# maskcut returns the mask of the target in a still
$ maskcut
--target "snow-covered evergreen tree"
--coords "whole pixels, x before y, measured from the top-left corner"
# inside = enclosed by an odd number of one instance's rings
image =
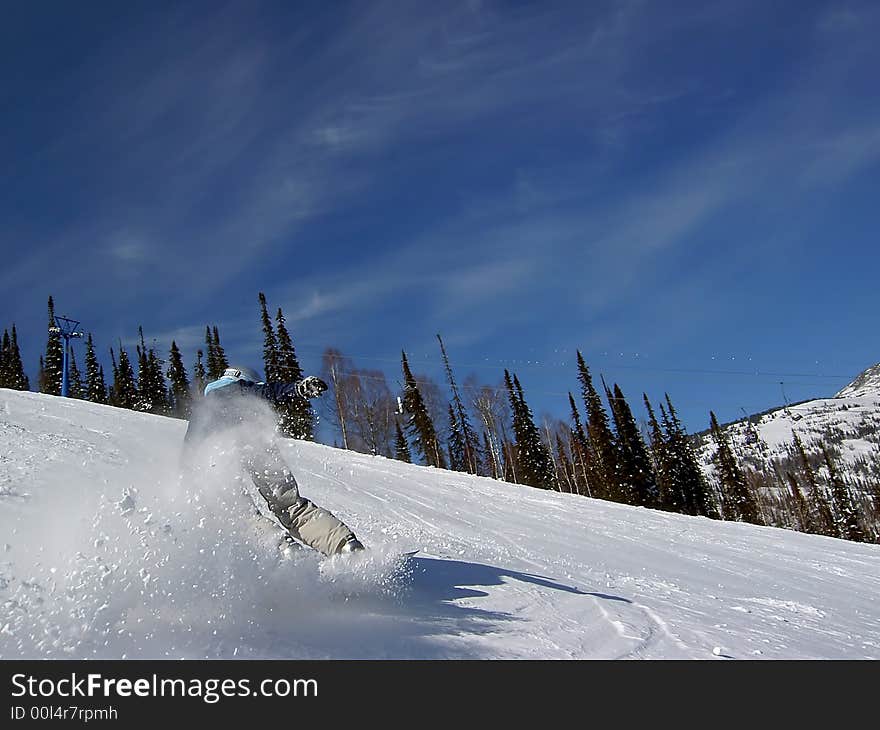
[[[264,338],[263,356],[264,366],[264,376],[268,382],[281,382],[278,344],[272,323],[268,313],[266,298],[264,292],[259,292],[259,299],[261,310],[261,320]]]
[[[76,399],[84,399],[85,395],[85,389],[80,371],[78,367],[73,347],[69,347],[68,360],[68,397]]]
[[[85,378],[86,382],[85,389],[85,396],[87,400],[97,403],[105,403],[107,398],[106,387],[102,368],[99,364],[95,352],[92,336],[90,332],[87,339],[86,346],[85,365],[86,371]]]
[[[462,429],[455,410],[451,402],[448,405],[448,427],[449,431],[447,441],[447,449],[449,461],[449,468],[454,471],[467,471],[466,450]]]
[[[16,325],[13,323],[10,343],[11,347],[9,365],[10,381],[9,388],[26,391],[30,388],[29,380],[24,370],[17,335]]]
[[[206,325],[205,339],[206,353],[206,374],[209,381],[215,380],[219,377],[217,373],[218,363],[216,348],[210,326]]]
[[[719,511],[712,498],[708,483],[698,461],[688,435],[680,421],[667,392],[665,399],[668,410],[661,408],[664,423],[666,448],[669,459],[669,476],[673,490],[680,496],[682,501],[680,510],[688,514],[719,518]],[[759,514],[756,510],[754,519],[759,519]]]
[[[309,401],[297,398],[279,408],[280,418],[279,427],[282,433],[290,437],[307,440],[314,440],[315,414]],[[292,339],[286,327],[284,315],[280,306],[277,311],[276,321],[277,329],[276,349],[278,364],[278,377],[281,382],[297,382],[303,378],[303,371],[298,361]]]
[[[556,488],[555,472],[550,454],[542,440],[530,410],[525,400],[523,390],[516,376],[512,377],[506,369],[504,376],[513,415],[513,427],[519,472],[518,481],[533,486],[548,489]]]
[[[9,388],[11,380],[11,340],[8,331],[4,329],[2,340],[0,344],[0,388]]]
[[[114,368],[114,382],[112,388],[112,404],[118,407],[136,410],[139,399],[139,394],[131,362],[125,349],[120,342],[118,363],[112,348],[110,350]]]
[[[836,527],[838,536],[843,539],[861,542],[865,542],[865,534],[861,526],[859,515],[849,490],[843,480],[827,446],[822,444],[821,449],[823,460],[827,469]]]
[[[607,414],[602,404],[601,399],[593,384],[591,375],[582,355],[578,349],[577,356],[578,378],[580,382],[587,415],[587,429],[592,447],[596,475],[598,483],[594,489],[594,496],[615,501],[623,501],[619,481],[617,458],[617,449]]]
[[[143,330],[139,326],[139,334],[140,342],[137,349],[139,367],[138,382],[138,400],[137,409],[164,416],[168,411],[168,394],[162,369],[162,362],[156,354],[153,348],[147,348],[144,341]]]
[[[63,368],[63,350],[62,339],[55,320],[54,300],[50,295],[48,302],[48,326],[49,330],[45,356],[42,360],[41,375],[39,386],[40,392],[55,395],[60,395],[62,386]]]
[[[658,502],[656,479],[646,445],[630,408],[620,387],[615,383],[613,387],[612,400],[610,400],[616,430],[623,475],[629,486],[632,503],[638,506],[655,507]]]
[[[667,443],[666,438],[647,395],[643,393],[643,400],[648,416],[649,436],[653,466],[658,494],[657,506],[661,509],[676,512],[681,511],[683,502],[673,481],[674,471],[672,464],[672,457]],[[663,407],[661,403],[661,412]]]
[[[221,377],[223,373],[229,366],[225,351],[221,344],[218,327],[214,324],[213,329],[213,341],[216,363],[215,362],[216,370],[216,378]]]
[[[759,510],[745,475],[739,467],[727,436],[719,426],[714,412],[710,412],[710,422],[711,432],[718,448],[712,458],[717,470],[722,498],[723,519],[741,521],[756,524],[762,524]]]

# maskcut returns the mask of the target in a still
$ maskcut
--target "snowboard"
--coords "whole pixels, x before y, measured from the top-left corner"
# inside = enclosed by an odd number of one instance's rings
[[[413,549],[415,550],[406,551],[399,553],[383,553],[391,560],[400,560],[402,561],[410,559],[419,553],[421,549]],[[364,550],[346,554],[344,555],[339,555],[325,556],[328,558],[332,558],[339,557],[344,559],[349,557],[356,560],[360,556],[367,557],[371,555],[371,550],[367,545]],[[299,545],[300,549],[305,546]]]

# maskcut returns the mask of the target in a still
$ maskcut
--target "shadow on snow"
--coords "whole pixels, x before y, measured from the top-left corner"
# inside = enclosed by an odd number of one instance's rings
[[[584,591],[574,586],[563,584],[546,577],[484,564],[424,557],[415,557],[410,560],[410,578],[405,589],[395,597],[359,596],[349,602],[347,607],[358,617],[355,623],[347,626],[368,641],[360,645],[360,652],[344,652],[348,657],[365,656],[372,658],[474,659],[504,655],[502,641],[500,654],[491,649],[496,642],[481,641],[480,637],[503,633],[514,624],[526,620],[508,612],[488,609],[473,605],[462,605],[462,601],[487,597],[491,593],[484,589],[516,581],[548,590],[612,601],[632,602],[620,596]],[[363,622],[359,630],[355,626]]]

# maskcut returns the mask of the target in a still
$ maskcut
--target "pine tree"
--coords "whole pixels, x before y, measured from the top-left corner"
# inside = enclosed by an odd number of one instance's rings
[[[404,386],[403,407],[409,418],[407,428],[417,451],[428,465],[440,468],[445,468],[445,461],[436,431],[417,383],[409,367],[405,351],[402,351],[402,365],[404,377]]]
[[[571,428],[574,464],[576,471],[576,481],[579,493],[594,498],[604,498],[601,489],[601,479],[596,470],[596,465],[589,437],[581,421],[580,415],[573,395],[570,391],[568,394],[571,413]]]
[[[117,392],[117,386],[120,381],[120,378],[118,365],[112,346],[109,351],[110,352],[113,375],[113,381],[108,390],[108,404],[115,407],[119,407]]]
[[[411,463],[412,459],[411,454],[407,440],[400,425],[399,421],[395,421],[396,432],[395,449],[395,458],[400,461],[407,463]]]
[[[537,486],[548,489],[557,489],[556,473],[550,448],[552,448],[541,439],[540,431],[535,423],[531,409],[527,405],[522,387],[515,374],[513,380],[523,416],[522,420],[526,429],[526,446],[531,470],[538,481]]]
[[[107,395],[106,392],[106,384],[104,380],[103,373],[96,356],[91,332],[87,338],[85,362],[86,374],[85,396],[87,400],[96,403],[105,403]]]
[[[821,451],[829,475],[830,491],[834,508],[836,529],[838,536],[843,539],[860,542],[865,542],[865,534],[861,527],[858,513],[851,496],[826,445],[822,444]]]
[[[297,398],[284,405],[279,407],[281,432],[289,437],[307,440],[314,440],[315,414],[310,402],[304,399]],[[286,327],[284,315],[280,307],[276,314],[277,331],[276,348],[278,363],[278,376],[280,381],[290,383],[300,381],[303,377],[303,371],[298,361],[292,339]]]
[[[203,361],[204,352],[200,348],[197,352],[197,359],[194,366],[193,387],[192,385],[193,401],[203,397],[205,388],[207,384],[207,375]]]
[[[169,415],[171,406],[170,403],[170,392],[164,376],[163,368],[164,362],[157,354],[153,348],[150,348],[148,356],[150,378],[151,380],[151,399],[154,404],[153,412],[160,415]]]
[[[63,372],[63,352],[62,339],[55,320],[53,297],[48,298],[48,320],[49,332],[45,356],[41,370],[40,392],[55,395],[60,395],[61,391]]]
[[[25,391],[30,389],[29,380],[24,370],[23,364],[19,347],[17,333],[15,324],[13,323],[12,327],[10,361],[9,360],[10,383],[9,387],[13,389]]]
[[[77,364],[73,348],[69,346],[68,379],[68,397],[82,400],[85,396],[85,388],[83,384],[82,377]]]
[[[611,431],[607,414],[602,404],[601,399],[593,384],[590,372],[580,352],[577,350],[578,376],[587,413],[587,430],[593,450],[596,475],[599,483],[597,492],[604,498],[616,501],[624,501],[619,478],[617,458],[617,449],[614,437]]]
[[[298,361],[290,334],[287,329],[282,309],[278,307],[276,318],[277,329],[276,350],[278,361],[279,380],[283,382],[295,382],[303,379],[303,371]]]
[[[8,331],[4,329],[2,344],[0,344],[0,388],[9,388],[12,379],[11,374],[11,342]]]
[[[263,351],[264,369],[265,377],[267,382],[281,382],[280,371],[280,363],[277,340],[275,334],[272,323],[268,314],[266,298],[263,292],[259,292],[259,299],[261,310],[261,319],[264,337],[264,346]]]
[[[38,392],[44,392],[44,388],[46,387],[46,374],[44,358],[41,354],[39,359],[38,382]]]
[[[139,397],[137,409],[161,415],[168,414],[168,396],[162,368],[162,363],[156,355],[153,348],[147,348],[145,344],[142,327],[139,327],[139,334],[140,342],[137,349],[139,367],[138,384]]]
[[[449,434],[447,442],[449,461],[449,468],[454,471],[466,471],[467,469],[464,440],[461,426],[458,421],[456,412],[452,404],[448,403],[448,412]]]
[[[454,420],[460,432],[454,437],[457,441],[455,448],[459,449],[461,453],[462,469],[457,469],[473,474],[477,474],[479,461],[479,439],[471,423],[453,375],[451,367],[442,339],[439,334],[437,336],[440,346],[448,383],[452,393],[452,402],[451,406],[454,412]]]
[[[216,348],[210,326],[206,325],[205,341],[207,357],[206,365],[207,367],[207,378],[211,381],[218,379],[218,361]]]
[[[28,379],[24,372],[17,340],[16,326],[13,324],[11,338],[8,330],[4,329],[2,340],[0,344],[0,387],[17,390],[29,390]]]
[[[181,354],[173,339],[169,354],[169,363],[167,375],[171,385],[172,405],[171,413],[176,417],[185,419],[189,417],[191,410],[191,394],[190,385]]]
[[[670,460],[670,478],[674,490],[681,496],[683,511],[688,514],[719,518],[719,512],[712,498],[709,487],[690,442],[690,438],[681,423],[667,393],[665,397],[668,412],[661,407],[666,435],[666,443]]]
[[[636,504],[633,481],[634,475],[630,473],[631,465],[627,463],[629,455],[623,442],[620,427],[621,418],[617,410],[617,404],[614,396],[604,380],[604,376],[600,376],[614,427],[612,431],[614,438],[614,447],[617,483],[619,495],[618,499],[623,503],[632,505]]]
[[[149,399],[149,385],[147,353],[143,335],[142,327],[138,329],[140,342],[136,346],[136,351],[138,362],[138,388],[140,397],[137,408],[140,410],[149,411],[152,405]]]
[[[207,378],[211,381],[219,379],[228,366],[228,362],[223,348],[220,343],[219,332],[217,326],[206,325],[205,341],[207,356]]]
[[[754,524],[763,524],[757,504],[751,491],[745,475],[739,467],[728,438],[719,426],[714,412],[710,411],[710,429],[717,446],[717,450],[713,458],[718,474],[723,503],[725,519],[747,522]]]
[[[638,506],[655,507],[658,502],[658,493],[655,476],[644,440],[629,406],[619,386],[614,383],[613,394],[610,399],[617,435],[623,477],[629,485],[632,503]]]
[[[222,377],[223,373],[229,366],[225,351],[221,344],[218,328],[215,324],[213,327],[213,340],[216,362],[216,378]]]
[[[513,427],[520,482],[533,486],[546,489],[556,488],[555,472],[549,452],[541,439],[540,434],[525,400],[521,385],[515,375],[511,378],[509,371],[505,370],[504,376],[513,415]]]
[[[643,401],[649,417],[648,422],[651,453],[657,489],[657,507],[667,511],[681,511],[681,500],[676,491],[672,478],[673,470],[671,462],[671,457],[665,435],[657,419],[647,395],[643,393]]]
[[[518,445],[517,442],[521,440],[519,435],[523,434],[525,430],[523,422],[524,414],[513,379],[509,372],[505,368],[504,381],[508,396],[511,415],[511,426],[514,433],[514,443]],[[519,457],[516,463],[520,463]]]
[[[139,395],[134,373],[127,353],[120,341],[118,364],[111,347],[111,356],[114,366],[113,406],[135,410],[138,403]]]
[[[101,391],[104,395],[104,400],[99,402],[105,403],[107,402],[108,394],[108,389],[106,385],[106,381],[103,369],[103,365],[99,365],[99,380]]]

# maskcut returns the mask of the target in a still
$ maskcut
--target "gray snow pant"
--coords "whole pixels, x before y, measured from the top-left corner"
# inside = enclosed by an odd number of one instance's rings
[[[300,496],[297,483],[278,451],[272,444],[257,446],[247,446],[243,448],[242,463],[271,510],[282,524],[295,539],[327,555],[335,554],[349,538],[355,537],[353,532],[341,521],[330,512],[317,506],[310,501]]]

